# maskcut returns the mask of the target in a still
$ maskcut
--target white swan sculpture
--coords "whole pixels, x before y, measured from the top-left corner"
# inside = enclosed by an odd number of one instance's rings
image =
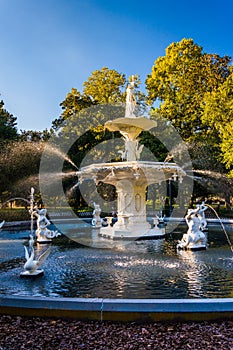
[[[45,270],[39,269],[38,269],[43,263],[50,253],[51,247],[50,247],[45,251],[36,259],[35,258],[35,253],[33,245],[34,244],[34,240],[32,235],[30,235],[29,245],[29,249],[25,246],[24,245],[26,262],[24,265],[24,272],[23,272],[19,275],[23,277],[26,276],[34,276],[43,275],[44,271]]]

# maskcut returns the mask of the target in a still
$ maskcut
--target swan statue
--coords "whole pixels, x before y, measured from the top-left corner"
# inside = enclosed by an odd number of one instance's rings
[[[50,253],[51,247],[50,247],[45,251],[36,259],[35,257],[35,253],[33,245],[34,244],[34,240],[32,235],[30,235],[29,245],[29,249],[25,246],[24,245],[26,262],[24,265],[24,272],[21,273],[20,276],[34,276],[43,275],[44,271],[45,270],[39,269],[38,269],[43,263]]]

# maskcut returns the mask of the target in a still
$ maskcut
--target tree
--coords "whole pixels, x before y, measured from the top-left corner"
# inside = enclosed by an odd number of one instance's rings
[[[72,116],[77,113],[81,110],[89,107],[94,104],[90,97],[81,94],[76,88],[72,88],[70,92],[67,95],[64,101],[61,102],[60,105],[61,106],[63,111],[60,117],[56,119],[52,122],[52,125],[53,129],[57,130],[63,126],[64,125],[64,121],[68,119]]]
[[[230,166],[226,161],[226,157],[230,158],[226,150],[223,158],[223,145],[222,141],[224,132],[226,136],[225,143],[228,138],[226,131],[229,127],[223,129],[223,120],[229,120],[230,103],[227,108],[229,113],[225,113],[227,100],[229,104],[229,91],[226,98],[219,94],[231,76],[231,67],[229,64],[232,59],[228,56],[220,57],[219,55],[204,53],[199,45],[195,44],[192,39],[184,39],[177,43],[172,43],[166,50],[166,55],[158,58],[155,62],[151,73],[148,77],[146,82],[149,102],[153,104],[156,100],[160,100],[160,106],[154,110],[159,112],[162,116],[170,120],[185,141],[189,143],[194,170],[211,170],[211,175],[206,173],[201,175],[211,178],[218,173],[226,173],[225,165],[219,161],[221,160]],[[221,193],[225,198],[226,202],[229,204],[229,186],[221,186],[221,191],[216,187],[215,192]],[[204,184],[203,189],[208,189]],[[220,110],[218,105],[223,106]],[[220,121],[216,124],[216,119]],[[212,127],[215,123],[217,127]],[[226,148],[230,146],[226,144]],[[229,90],[232,90],[229,85]]]
[[[152,103],[157,100],[160,100],[160,107],[156,109],[162,116],[170,120],[185,140],[190,141],[199,138],[205,134],[206,126],[202,121],[203,109],[203,101],[205,94],[218,88],[226,79],[230,73],[228,65],[231,58],[227,56],[221,57],[215,54],[207,54],[202,52],[202,47],[194,43],[192,39],[184,39],[177,43],[172,43],[166,50],[166,55],[157,59],[152,68],[152,72],[148,77],[146,81],[149,102]]]
[[[231,120],[230,123],[229,123],[222,128],[221,142],[222,140],[221,146],[223,162],[225,163],[227,168],[231,170],[229,175],[232,177],[233,177],[233,154],[232,145],[233,125],[233,120]]]
[[[18,137],[16,123],[17,118],[15,117],[7,111],[6,110],[4,107],[4,102],[2,101],[0,101],[0,142],[5,142],[10,140],[14,140]]]
[[[111,70],[105,67],[100,70],[94,71],[87,81],[83,83],[84,88],[83,92],[85,97],[90,97],[92,101],[96,104],[106,104],[120,102],[124,102],[123,94],[121,89],[125,86],[126,79],[124,75],[119,73],[115,70]]]
[[[218,89],[208,93],[205,95],[204,104],[204,112],[202,118],[203,123],[207,126],[207,131],[208,137],[217,140],[220,144],[221,154],[219,159],[221,159],[228,169],[233,169],[233,157],[232,144],[233,122],[233,71]]]
[[[124,95],[122,91],[126,81],[124,75],[119,73],[115,70],[111,70],[105,67],[100,70],[94,71],[90,77],[83,84],[83,93],[79,92],[76,88],[72,88],[70,93],[68,93],[64,101],[62,101],[60,105],[63,111],[60,117],[52,122],[53,129],[57,130],[65,125],[65,121],[67,121],[72,117],[76,115],[82,110],[95,105],[115,103],[124,101]]]
[[[106,116],[114,118],[119,109],[116,111],[113,105],[123,102],[125,98],[123,89],[126,82],[124,75],[119,73],[115,70],[111,70],[105,67],[100,70],[94,71],[88,79],[83,84],[83,92],[78,91],[76,88],[72,88],[60,105],[63,111],[61,115],[58,119],[54,120],[52,124],[58,136],[54,138],[54,145],[57,144],[60,149],[66,148],[66,144],[70,146],[68,154],[77,167],[79,166],[86,154],[97,145],[108,139],[113,137],[112,133],[104,128],[104,120],[107,121]],[[64,184],[64,188],[68,188],[72,184],[72,180],[68,179]],[[70,164],[66,164],[67,171]],[[73,143],[70,147],[71,138]],[[75,196],[80,196],[77,192]]]
[[[47,130],[49,129],[46,129],[42,131],[26,130],[20,130],[20,140],[23,141],[31,141],[35,142],[46,141],[54,134],[54,130],[53,129]]]

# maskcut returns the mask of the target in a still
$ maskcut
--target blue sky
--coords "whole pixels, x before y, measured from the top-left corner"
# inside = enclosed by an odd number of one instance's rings
[[[51,126],[51,122],[61,114],[60,102],[64,100],[67,93],[74,87],[82,91],[82,84],[91,74],[94,70],[106,67],[116,70],[127,75],[139,74],[143,83],[151,71],[151,67],[157,58],[164,55],[167,46],[184,38],[192,38],[196,44],[202,46],[204,52],[215,53],[221,56],[227,55],[233,57],[233,29],[232,22],[233,4],[232,0],[213,1],[207,0],[175,0],[154,1],[91,0],[0,0],[0,19],[1,44],[0,67],[0,98],[4,100],[6,109],[17,117],[18,129],[25,129],[42,130]]]

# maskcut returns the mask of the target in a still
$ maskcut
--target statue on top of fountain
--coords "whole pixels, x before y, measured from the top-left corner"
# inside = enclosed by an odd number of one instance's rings
[[[126,90],[126,102],[125,117],[128,118],[135,118],[134,110],[136,106],[136,101],[135,90],[135,78],[133,74],[131,80],[129,83]]]
[[[200,217],[202,213],[204,208],[202,202],[202,205],[198,205],[195,209],[188,209],[188,213],[185,217],[186,222],[188,226],[188,230],[186,234],[183,235],[182,240],[178,242],[177,248],[180,249],[189,249],[191,250],[206,249],[206,237],[204,233],[202,232],[201,227],[201,221]]]

